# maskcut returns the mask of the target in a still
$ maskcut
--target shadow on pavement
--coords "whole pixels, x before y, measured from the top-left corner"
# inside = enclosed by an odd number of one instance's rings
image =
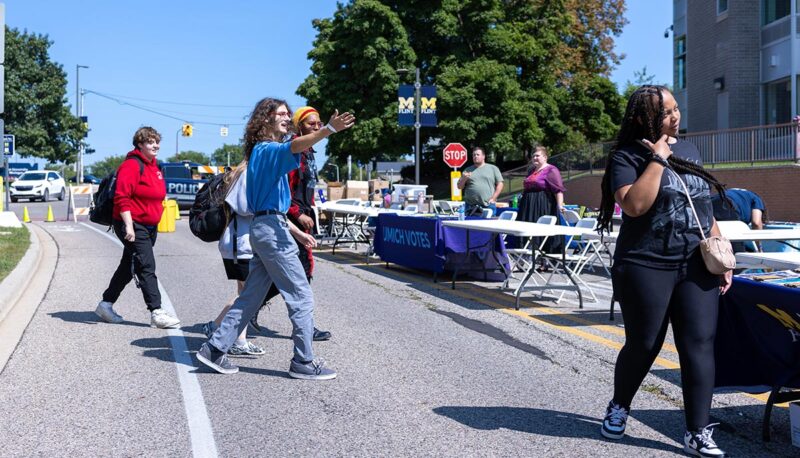
[[[103,321],[92,311],[64,311],[60,312],[47,313],[52,317],[60,319],[67,322],[71,322],[89,324],[108,324]],[[124,325],[138,327],[149,327],[149,323],[144,323],[128,321],[127,320],[115,325]]]
[[[480,407],[458,406],[444,406],[432,409],[435,413],[452,419],[472,428],[486,430],[506,429],[556,437],[566,437],[588,439],[595,439],[599,441],[606,441],[600,434],[601,417],[589,417],[577,414],[544,409],[513,407]],[[677,442],[671,444],[632,436],[625,436],[625,445],[682,453],[682,449]],[[663,421],[667,417],[675,417],[675,421],[682,425],[682,414],[677,411],[659,411]],[[639,414],[634,417],[639,421]],[[665,434],[671,436],[675,434]]]

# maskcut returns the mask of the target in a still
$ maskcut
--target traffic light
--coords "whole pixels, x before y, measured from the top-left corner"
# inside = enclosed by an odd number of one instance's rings
[[[182,136],[187,137],[191,137],[192,135],[193,129],[192,125],[187,123],[188,124],[183,124],[182,129]]]

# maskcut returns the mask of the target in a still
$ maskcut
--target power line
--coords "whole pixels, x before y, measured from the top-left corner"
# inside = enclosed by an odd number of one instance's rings
[[[114,94],[102,93],[87,90],[86,92],[91,92],[95,94],[103,96],[134,100],[147,102],[173,105],[196,106],[201,107],[224,108],[237,108],[252,109],[252,106],[248,105],[247,106],[241,105],[226,105],[204,104],[180,102],[165,101],[132,97],[128,96]]]
[[[147,107],[127,102],[118,98],[91,90],[85,90],[83,94],[93,94],[116,102],[122,105],[130,106],[130,107],[149,112],[161,116],[187,123],[198,125],[227,126],[242,126],[246,124],[242,123],[216,122],[191,121],[184,118],[175,116]]]

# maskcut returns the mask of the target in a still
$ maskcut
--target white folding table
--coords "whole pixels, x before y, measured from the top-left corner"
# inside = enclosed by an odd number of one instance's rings
[[[767,268],[781,270],[795,269],[800,268],[800,251],[793,251],[791,252],[768,252],[746,253],[736,253],[736,258],[737,268],[748,268],[752,269]]]
[[[443,221],[441,225],[465,229],[467,234],[467,252],[469,256],[469,233],[474,230],[493,233],[494,237],[491,243],[495,243],[496,238],[501,234],[511,235],[522,238],[557,236],[581,236],[594,232],[590,229],[556,225],[550,225],[519,221],[488,219],[477,219],[473,220],[453,221]],[[577,292],[579,301],[579,307],[583,309],[583,296],[575,277],[565,261],[566,251],[566,245],[562,251],[562,263],[566,274],[572,284],[534,286],[528,288],[533,289],[547,290],[558,289],[573,290]],[[519,309],[520,296],[527,283],[535,271],[533,263],[515,291],[515,308]],[[531,256],[536,259],[538,247],[531,245]],[[453,289],[455,289],[455,283],[458,272],[457,266],[453,276]],[[507,278],[510,274],[505,268],[503,263],[499,262]]]

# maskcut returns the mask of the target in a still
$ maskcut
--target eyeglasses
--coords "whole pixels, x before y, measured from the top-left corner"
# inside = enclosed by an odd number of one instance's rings
[[[276,112],[275,115],[276,118],[289,117],[290,117],[290,113],[288,112]]]

